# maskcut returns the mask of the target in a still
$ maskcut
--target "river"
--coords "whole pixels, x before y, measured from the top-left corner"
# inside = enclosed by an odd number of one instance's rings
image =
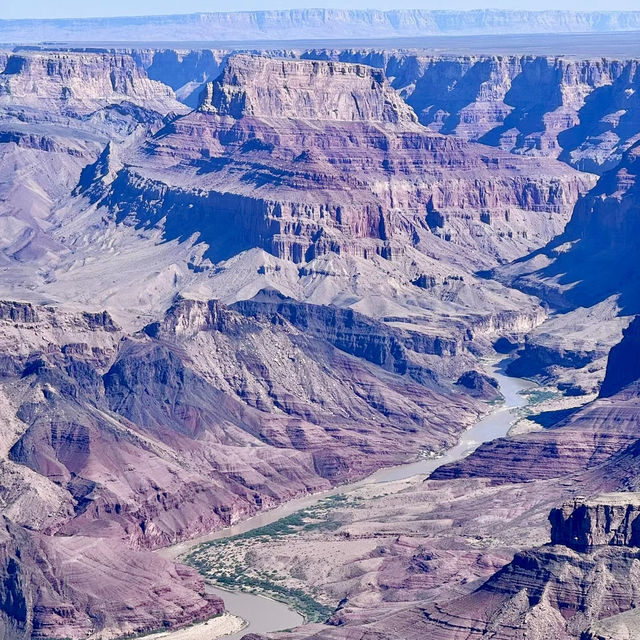
[[[459,443],[437,458],[425,458],[415,462],[379,470],[366,478],[353,483],[336,487],[328,491],[305,496],[286,503],[274,509],[257,515],[233,526],[165,549],[160,552],[166,557],[176,558],[202,542],[234,536],[274,522],[303,508],[314,505],[324,498],[369,484],[375,484],[399,480],[419,475],[428,475],[440,466],[466,457],[481,444],[506,435],[510,427],[517,418],[517,410],[525,406],[527,401],[522,391],[535,387],[535,382],[507,376],[500,365],[494,364],[491,373],[498,381],[505,401],[496,410],[479,421],[462,435]],[[240,632],[225,636],[225,640],[236,640],[248,633],[267,633],[298,626],[304,622],[303,617],[284,603],[263,596],[236,591],[229,591],[209,586],[208,591],[223,598],[228,612],[246,620],[247,626]]]

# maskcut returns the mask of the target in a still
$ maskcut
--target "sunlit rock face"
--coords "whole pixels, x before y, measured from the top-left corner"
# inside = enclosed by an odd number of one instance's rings
[[[501,148],[520,155],[556,157],[578,169],[600,174],[614,167],[628,148],[640,138],[638,59],[625,57],[534,55],[476,55],[434,54],[418,50],[316,48],[312,49],[283,48],[269,53],[272,57],[323,60],[369,65],[382,70],[392,86],[414,110],[420,122],[431,130]],[[169,84],[186,104],[196,107],[199,92],[222,71],[232,51],[223,48],[188,51],[167,49],[162,51],[133,50],[132,54],[153,78]]]
[[[261,56],[234,56],[228,64],[219,80],[209,86],[201,99],[200,111],[232,116],[237,119],[244,117],[328,121],[402,124],[407,125],[417,122],[416,114],[388,85],[382,71],[366,65],[319,61],[278,59]]]
[[[46,104],[71,115],[90,113],[99,107],[125,99],[144,104],[145,108],[161,110],[176,105],[173,91],[166,85],[149,79],[147,75],[135,62],[131,56],[124,54],[61,52],[23,52],[7,54],[5,61],[0,60],[0,106],[11,104],[14,108],[21,105],[37,110]]]
[[[428,250],[431,237],[468,246],[487,243],[495,257],[513,257],[531,243],[559,230],[577,196],[593,179],[550,161],[517,157],[430,132],[416,122],[415,114],[388,84],[381,72],[363,65],[299,60],[275,60],[259,56],[238,55],[230,58],[221,77],[203,92],[200,109],[171,123],[127,158],[125,167],[104,197],[104,203],[126,212],[141,224],[152,224],[166,216],[165,228],[171,235],[198,232],[210,244],[210,255],[215,261],[252,246],[260,246],[279,257],[301,263],[328,252],[389,258],[404,253],[402,246]],[[482,233],[483,225],[492,226],[491,233]]]

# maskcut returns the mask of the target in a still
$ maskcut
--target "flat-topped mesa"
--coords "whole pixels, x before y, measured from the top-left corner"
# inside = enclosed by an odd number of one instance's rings
[[[52,51],[40,52],[27,51],[9,54],[4,62],[0,58],[0,104],[19,105],[41,109],[45,103],[50,107],[61,109],[66,113],[85,114],[105,105],[126,100],[160,112],[164,114],[170,111],[184,111],[184,107],[178,103],[172,90],[163,83],[149,79],[144,71],[130,55],[115,53],[101,53]]]
[[[221,77],[207,85],[201,96],[200,110],[238,118],[246,117],[283,118],[330,121],[403,124],[418,123],[414,112],[389,85],[382,70],[359,64],[328,61],[280,59],[251,55],[235,55],[230,58]]]
[[[586,552],[600,546],[640,547],[640,493],[624,493],[606,494],[586,500],[577,499],[551,511],[549,517],[551,524],[551,544],[563,545],[580,552]]]

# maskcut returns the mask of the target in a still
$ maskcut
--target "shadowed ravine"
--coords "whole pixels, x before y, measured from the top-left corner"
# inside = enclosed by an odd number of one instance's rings
[[[223,539],[249,532],[275,522],[300,510],[317,504],[324,498],[368,485],[400,480],[419,475],[428,475],[441,466],[466,457],[481,444],[505,436],[517,417],[517,410],[525,406],[528,400],[521,392],[536,386],[532,381],[504,375],[505,362],[490,366],[490,374],[498,380],[504,401],[497,409],[479,421],[463,435],[459,443],[437,458],[426,458],[410,463],[380,470],[367,477],[356,482],[336,487],[328,491],[306,496],[286,503],[274,509],[257,515],[233,526],[199,538],[168,547],[159,551],[161,555],[173,559],[186,556],[192,549],[205,542]],[[228,612],[244,619],[248,624],[241,632],[223,636],[229,640],[236,640],[248,633],[268,633],[298,626],[304,622],[304,617],[286,604],[262,595],[227,590],[209,586],[208,591],[223,598]],[[171,633],[162,638],[171,638]]]

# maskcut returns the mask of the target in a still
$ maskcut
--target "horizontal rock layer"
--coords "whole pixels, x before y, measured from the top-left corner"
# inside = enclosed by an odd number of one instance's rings
[[[261,40],[315,38],[332,38],[420,36],[436,34],[537,33],[595,32],[640,29],[640,14],[636,12],[513,11],[491,10],[456,11],[403,10],[293,9],[276,11],[250,11],[227,13],[199,13],[187,15],[116,18],[90,18],[70,20],[8,20],[3,22],[0,39],[5,42],[78,41],[82,42],[145,41],[240,41],[250,39]]]

